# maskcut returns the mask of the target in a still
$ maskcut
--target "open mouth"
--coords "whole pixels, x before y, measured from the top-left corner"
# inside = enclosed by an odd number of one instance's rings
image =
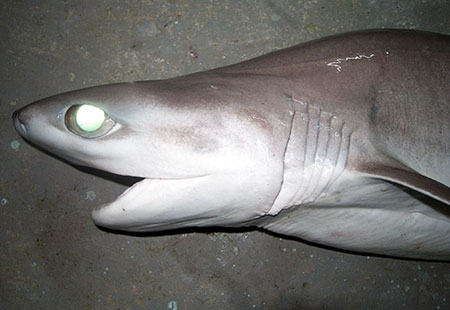
[[[129,187],[114,200],[94,208],[92,212],[92,218],[95,224],[109,229],[139,232],[179,228],[191,223],[196,224],[203,224],[202,220],[208,219],[213,215],[202,213],[211,209],[211,205],[216,197],[211,198],[210,190],[204,190],[210,186],[208,175],[189,175],[169,167],[166,176],[151,175],[147,178],[145,174],[147,167],[142,168],[144,176],[131,176],[121,175],[101,169],[116,170],[127,173],[127,163],[122,162],[118,159],[111,161],[111,154],[104,150],[100,155],[94,152],[100,145],[95,143],[92,137],[86,137],[94,147],[94,151],[74,143],[64,140],[65,131],[52,128],[44,132],[39,131],[41,119],[31,122],[29,121],[34,117],[33,110],[17,110],[13,116],[13,123],[20,135],[31,144],[45,153],[65,162],[84,172]],[[100,125],[91,120],[84,122],[77,119],[80,130],[98,132],[97,127],[103,128],[105,121]],[[129,172],[139,175],[140,171],[136,169],[136,163],[130,163],[131,168],[134,172]],[[217,190],[220,186],[215,185],[211,190]],[[95,167],[98,162],[101,162],[100,169]],[[69,124],[73,125],[72,119],[68,119]],[[110,161],[102,161],[103,156]],[[164,174],[165,169],[157,169]],[[140,165],[147,166],[147,162]],[[120,167],[111,167],[116,164]],[[105,131],[110,130],[108,126]]]
[[[202,191],[203,185],[207,184],[206,176],[199,176],[176,179],[170,178],[143,178],[116,176],[106,172],[99,173],[121,180],[123,185],[125,180],[131,186],[128,188],[112,202],[96,207],[92,212],[92,218],[96,225],[112,229],[139,232],[161,230],[161,226],[165,229],[170,229],[184,226],[183,223],[189,222],[205,217],[201,210],[209,207],[210,201],[205,202],[202,198],[198,199],[199,191]],[[200,193],[200,197],[203,197],[204,193]]]
[[[139,228],[145,225],[148,220],[146,214],[146,201],[149,197],[145,191],[152,192],[148,189],[155,180],[151,179],[131,177],[127,177],[118,175],[114,175],[114,178],[109,178],[123,185],[128,185],[129,187],[124,191],[114,200],[105,204],[97,206],[93,209],[91,217],[96,225],[107,228],[131,231],[139,231]],[[107,171],[105,174],[109,174]]]

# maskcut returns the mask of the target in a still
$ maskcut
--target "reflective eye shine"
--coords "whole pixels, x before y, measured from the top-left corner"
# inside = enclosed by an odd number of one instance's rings
[[[114,127],[115,123],[103,110],[93,105],[87,104],[83,104],[79,105],[74,105],[67,110],[65,117],[65,126],[73,133],[84,138],[95,138],[100,137],[106,134]]]
[[[92,132],[96,131],[101,128],[105,120],[105,115],[104,111],[94,106],[88,105],[81,105],[77,111],[75,116],[75,120],[80,129],[87,132]]]

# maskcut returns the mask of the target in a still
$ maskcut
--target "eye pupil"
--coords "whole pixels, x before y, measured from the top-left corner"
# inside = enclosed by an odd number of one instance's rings
[[[84,138],[91,139],[102,137],[108,133],[117,123],[105,112],[100,108],[94,105],[84,103],[82,104],[75,104],[68,108],[65,114],[64,121],[67,129],[74,134]]]
[[[79,107],[76,113],[75,121],[80,129],[86,132],[94,132],[101,128],[105,120],[105,115],[104,111],[94,106],[86,104]]]

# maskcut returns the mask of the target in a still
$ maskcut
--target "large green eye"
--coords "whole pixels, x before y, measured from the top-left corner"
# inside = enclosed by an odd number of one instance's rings
[[[65,123],[68,129],[72,132],[80,136],[87,138],[95,138],[103,135],[107,133],[115,124],[113,120],[101,109],[95,106],[88,104],[83,104],[81,105],[75,105],[69,108],[65,116]]]
[[[76,113],[75,118],[76,123],[80,129],[86,132],[92,132],[96,131],[101,128],[105,120],[105,115],[104,111],[94,106],[88,105],[83,105],[78,108]]]

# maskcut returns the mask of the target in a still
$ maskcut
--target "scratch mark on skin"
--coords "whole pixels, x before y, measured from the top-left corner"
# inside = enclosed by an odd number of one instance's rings
[[[366,55],[361,55],[359,54],[355,56],[351,57],[339,58],[332,62],[326,64],[328,65],[326,66],[335,67],[338,73],[342,71],[342,66],[339,64],[352,60],[359,60],[364,58],[365,59],[370,59],[376,55],[374,54],[373,53],[368,56]]]
[[[306,105],[306,103],[302,101],[298,100],[293,97],[290,97],[291,100],[300,104],[305,105]]]
[[[267,121],[263,118],[262,118],[255,116],[251,115],[253,116],[250,116],[252,119],[261,121],[267,125]]]

